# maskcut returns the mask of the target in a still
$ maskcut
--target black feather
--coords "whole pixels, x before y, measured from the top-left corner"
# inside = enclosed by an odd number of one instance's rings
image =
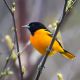
[[[57,39],[58,38],[54,39],[59,43],[59,45],[63,48],[61,44]],[[51,37],[53,37],[53,34],[47,34]]]

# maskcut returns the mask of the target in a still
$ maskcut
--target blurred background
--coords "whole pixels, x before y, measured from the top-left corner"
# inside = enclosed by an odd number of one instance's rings
[[[26,50],[21,55],[21,62],[24,67],[25,67],[24,72],[24,80],[33,80],[34,77],[37,71],[37,67],[40,62],[42,58],[42,57],[32,46],[29,42],[29,32],[23,28],[20,27],[22,26],[29,23],[33,21],[37,21],[41,22],[47,26],[53,23],[61,17],[64,4],[65,0],[6,0],[10,7],[11,7],[13,2],[15,1],[16,5],[15,17],[17,29],[18,36],[19,46],[20,51],[22,51],[26,45]],[[76,58],[72,61],[65,58],[61,55],[60,54],[56,54],[55,56],[48,57],[47,62],[46,60],[45,68],[44,68],[42,73],[40,77],[40,80],[58,80],[57,75],[58,72],[62,73],[63,75],[64,80],[80,80],[80,68],[79,70],[80,62],[80,1],[78,1],[78,2],[72,10],[72,11],[60,29],[61,35],[62,35],[62,39],[65,49],[71,52],[76,55]],[[9,11],[3,1],[4,0],[0,0],[0,72],[1,72],[6,62],[6,57],[7,57],[11,54],[10,51],[9,44],[7,43],[6,36],[10,37],[11,40],[14,44],[15,48],[14,50],[16,54],[16,49],[15,36],[14,32],[13,25],[12,17]],[[0,79],[1,80],[20,80],[19,67],[17,59],[14,63],[14,60],[11,59],[9,62],[7,67],[9,67],[14,73],[14,74],[10,76],[6,76]]]

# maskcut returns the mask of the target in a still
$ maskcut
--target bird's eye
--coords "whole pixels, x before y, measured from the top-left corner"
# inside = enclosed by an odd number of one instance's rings
[[[33,23],[32,26],[35,26]]]

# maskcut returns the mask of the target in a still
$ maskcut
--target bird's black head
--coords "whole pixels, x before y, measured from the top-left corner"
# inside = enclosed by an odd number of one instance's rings
[[[33,33],[37,30],[42,29],[46,29],[46,28],[42,23],[38,22],[30,22],[32,23],[28,24],[29,27],[28,28],[30,31],[33,36],[35,34]]]

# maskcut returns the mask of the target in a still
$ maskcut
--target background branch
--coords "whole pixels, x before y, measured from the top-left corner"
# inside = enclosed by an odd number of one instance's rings
[[[18,53],[19,51],[18,39],[17,35],[16,26],[15,20],[14,13],[11,8],[10,8],[5,0],[3,0],[11,14],[13,21],[14,29],[16,42],[17,50]],[[23,75],[21,63],[20,54],[18,54],[19,67],[21,76],[21,80],[23,80]]]

